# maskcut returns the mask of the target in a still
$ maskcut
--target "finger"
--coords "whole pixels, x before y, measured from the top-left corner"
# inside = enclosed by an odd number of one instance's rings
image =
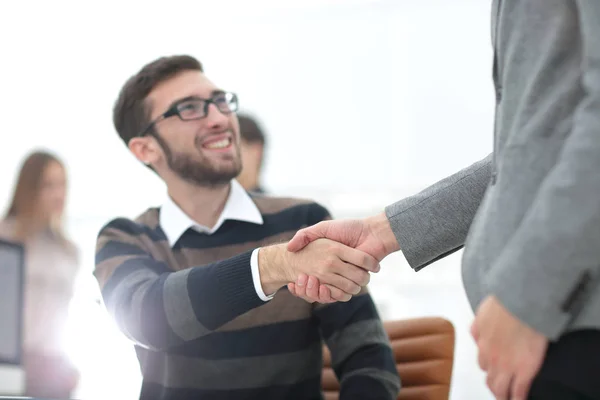
[[[482,370],[487,372],[488,370],[489,364],[487,354],[480,348],[482,347],[478,345],[478,362],[479,366]]]
[[[324,303],[331,303],[335,301],[331,296],[331,292],[328,286],[324,285],[320,285],[319,288],[319,302]]]
[[[352,296],[348,294],[336,287],[329,285],[323,285],[328,288],[331,294],[331,296],[332,300],[342,302],[346,302],[350,300]]]
[[[498,371],[495,367],[492,372],[492,368],[488,374],[487,383],[488,388],[489,388],[495,396],[497,400],[509,400],[510,387],[512,379],[512,373],[505,371]]]
[[[317,224],[310,227],[299,230],[289,242],[288,241],[287,250],[291,252],[296,252],[302,249],[307,245],[316,239],[325,237],[326,231],[323,221]]]
[[[306,288],[300,288],[294,283],[289,283],[288,286],[288,290],[295,296],[309,303],[314,303],[315,301],[307,296],[304,290],[302,290]]]
[[[308,281],[308,275],[304,273],[300,273],[297,278],[296,282],[296,286],[300,287],[304,287],[307,285]]]
[[[376,272],[380,271],[380,266],[378,260],[369,254],[359,250],[349,247],[345,246],[340,248],[340,252],[339,255],[341,259],[351,264],[353,264],[367,271]]]
[[[341,290],[350,296],[358,294],[361,290],[361,286],[356,283],[352,280],[347,278],[345,275],[334,273],[329,273],[319,277],[321,283],[328,284],[337,288]],[[337,266],[334,270],[349,271],[348,267],[357,268],[346,263],[346,266],[342,267]]]
[[[298,289],[298,288],[295,283],[289,283],[287,286],[289,291],[295,296],[309,303],[313,303],[314,301],[308,298],[300,292],[302,292],[302,291]]]
[[[290,293],[295,296],[297,296],[295,290],[295,284],[293,283],[288,283],[287,288]]]
[[[349,280],[361,287],[366,286],[370,280],[370,276],[368,271],[347,261],[342,254],[337,254],[329,264],[329,270],[326,272],[332,272],[343,277],[344,278]],[[341,289],[350,294],[357,294],[348,291],[343,287],[337,286]]]
[[[534,378],[537,373],[537,368],[529,368],[524,371],[516,374],[512,382],[511,389],[511,394],[510,400],[524,400],[528,398],[529,392]]]
[[[363,269],[352,264],[344,263],[337,266],[339,267],[333,271],[343,277],[350,280],[361,288],[366,286],[370,281],[370,274]],[[352,294],[357,294],[356,292]]]
[[[306,288],[306,296],[311,299],[311,300],[320,302],[319,293],[319,287],[320,283],[318,279],[317,278],[313,276],[309,276]]]
[[[295,283],[295,293],[297,296],[302,298],[306,300],[306,291],[308,279],[308,276],[304,273],[300,273],[297,278],[296,282]]]

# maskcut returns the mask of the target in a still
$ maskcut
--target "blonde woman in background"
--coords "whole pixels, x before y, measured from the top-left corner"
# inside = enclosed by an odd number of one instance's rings
[[[66,237],[63,230],[63,213],[66,195],[66,172],[62,163],[54,156],[45,152],[34,152],[26,158],[21,168],[10,207],[4,220],[0,222],[0,237],[24,244],[26,257],[24,318],[23,361],[26,377],[25,388],[27,396],[47,398],[69,398],[78,381],[78,373],[68,360],[63,347],[63,333],[74,288],[74,283],[78,268],[77,248]]]

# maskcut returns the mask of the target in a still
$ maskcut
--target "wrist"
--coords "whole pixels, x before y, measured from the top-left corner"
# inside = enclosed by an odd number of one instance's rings
[[[258,266],[261,284],[263,291],[266,295],[271,295],[277,291],[288,283],[282,270],[282,266],[284,265],[284,259],[285,245],[274,245],[261,248],[258,253]]]
[[[375,216],[367,218],[366,222],[370,229],[373,235],[379,239],[383,246],[384,250],[386,256],[401,249],[392,229],[389,221],[385,213],[383,212]]]

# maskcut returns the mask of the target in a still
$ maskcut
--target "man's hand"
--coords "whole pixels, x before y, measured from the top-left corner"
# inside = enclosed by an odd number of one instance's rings
[[[482,369],[487,372],[487,385],[498,399],[526,400],[532,382],[542,365],[548,344],[548,339],[517,319],[505,309],[495,297],[489,296],[480,304],[471,328],[471,333],[477,344],[479,352],[479,364]]]
[[[399,246],[389,224],[386,216],[382,213],[374,217],[367,218],[362,220],[342,220],[324,221],[309,227],[299,230],[288,244],[288,250],[292,252],[296,252],[318,238],[327,238],[353,248],[355,248],[371,255],[379,261],[392,252],[399,250]]]
[[[318,238],[327,238],[369,254],[379,261],[391,253],[400,250],[399,246],[385,213],[361,220],[341,220],[325,221],[299,231],[296,234],[288,244],[288,250],[293,252],[297,251]],[[330,303],[341,296],[341,291],[334,286],[325,284],[315,276],[299,275],[295,283],[288,284],[288,290],[293,294],[309,302]]]
[[[300,273],[310,275],[322,282],[336,288],[333,299],[337,301],[348,301],[352,295],[358,294],[363,286],[367,285],[370,279],[369,271],[375,272],[379,270],[379,264],[378,260],[366,253],[327,239],[318,239],[301,250],[295,253],[287,251],[285,244],[260,248],[258,256],[258,260],[261,282],[265,293],[273,293],[290,282],[294,282]]]

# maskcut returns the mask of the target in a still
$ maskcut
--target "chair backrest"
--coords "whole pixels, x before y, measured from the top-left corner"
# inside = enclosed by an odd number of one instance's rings
[[[384,327],[390,339],[402,385],[398,400],[448,400],[449,396],[454,357],[455,331],[451,322],[445,319],[437,317],[430,317],[384,322]],[[331,355],[325,346],[323,351],[324,361],[324,366],[322,378],[322,385],[326,400],[337,400],[339,396],[339,384],[334,372],[331,367]]]

